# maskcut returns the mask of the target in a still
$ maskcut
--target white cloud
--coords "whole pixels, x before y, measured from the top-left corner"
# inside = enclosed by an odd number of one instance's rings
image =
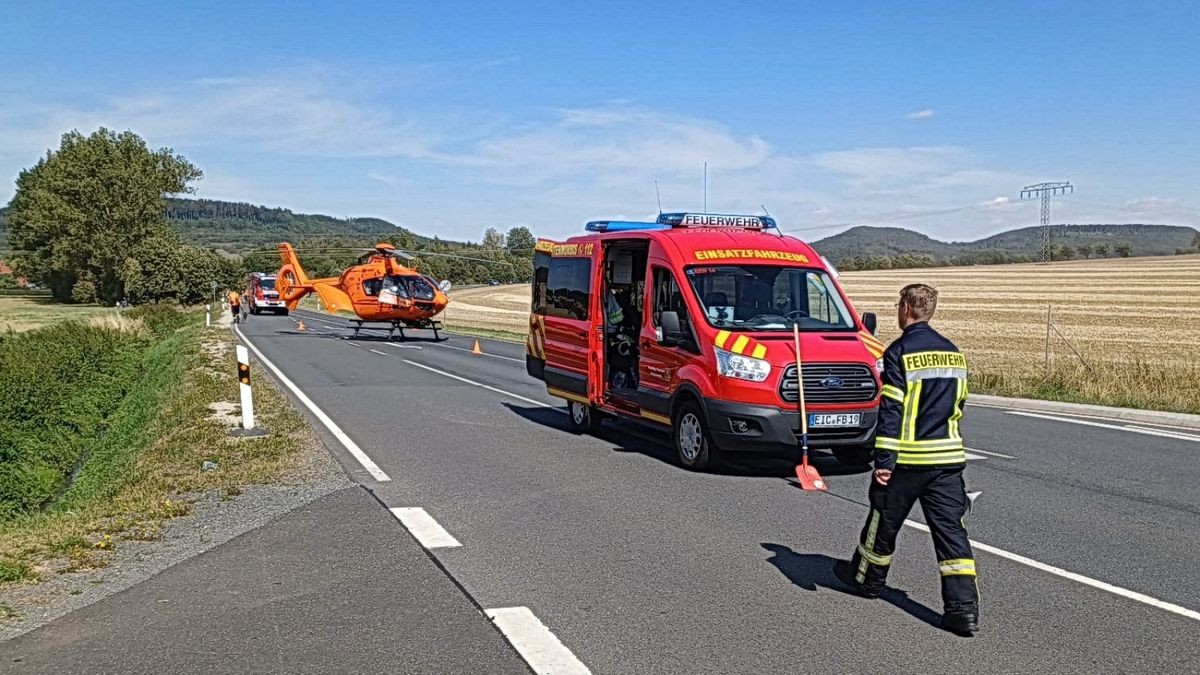
[[[936,116],[936,110],[932,108],[926,108],[911,112],[906,115],[907,119],[914,120],[924,120],[931,119]]]

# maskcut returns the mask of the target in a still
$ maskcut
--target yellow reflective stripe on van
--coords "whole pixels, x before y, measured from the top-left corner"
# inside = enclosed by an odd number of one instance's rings
[[[885,384],[882,388],[881,392],[883,396],[899,403],[903,404],[904,400],[904,391],[897,386]]]
[[[719,348],[724,348],[727,341],[731,334],[730,331],[723,330],[717,332],[715,339],[715,345]]]
[[[736,354],[742,354],[750,340],[748,336],[742,335],[737,338],[733,344],[730,350],[731,351]]]
[[[939,562],[939,569],[941,576],[952,576],[957,575],[976,576],[975,561],[972,559],[952,559]]]
[[[753,358],[761,359],[765,357],[767,350],[764,344],[758,344],[754,349],[752,355]]]

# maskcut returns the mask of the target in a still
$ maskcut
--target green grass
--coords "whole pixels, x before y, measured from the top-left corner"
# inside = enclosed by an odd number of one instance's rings
[[[21,332],[61,323],[65,321],[89,319],[94,317],[116,315],[119,310],[93,305],[72,305],[55,302],[47,295],[0,295],[0,333]]]
[[[160,537],[165,521],[191,512],[190,499],[207,492],[233,498],[249,485],[269,484],[289,479],[304,447],[316,442],[304,419],[266,378],[259,378],[255,391],[257,421],[271,436],[253,441],[230,438],[227,423],[213,417],[210,403],[238,401],[233,336],[225,329],[203,329],[203,311],[177,315],[188,323],[174,329],[150,314],[168,310],[144,310],[142,318],[160,338],[141,353],[138,384],[123,397],[74,482],[43,509],[0,522],[0,584],[35,580],[48,574],[78,572],[103,566],[115,551],[129,541],[148,541]],[[217,463],[216,470],[203,471],[205,460]]]
[[[1196,414],[1200,414],[1200,367],[1190,362],[1164,362],[1099,363],[1090,370],[1078,364],[1054,366],[1049,373],[993,372],[988,371],[971,373],[970,392],[1013,397]],[[1175,383],[1167,387],[1163,383]]]

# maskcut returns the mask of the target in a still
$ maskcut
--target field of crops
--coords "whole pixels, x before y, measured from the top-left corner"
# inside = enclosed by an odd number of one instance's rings
[[[1184,256],[1073,261],[1044,264],[847,272],[840,279],[859,312],[875,311],[880,317],[880,337],[887,341],[896,338],[894,301],[901,286],[915,282],[929,283],[941,292],[935,325],[967,352],[976,380],[975,391],[1177,410],[1200,413],[1200,368],[1196,361],[1192,324],[1200,315],[1200,256]],[[521,332],[526,330],[529,298],[527,286],[503,286],[466,289],[453,293],[447,319],[453,325]],[[1047,306],[1051,306],[1051,371],[1046,371]]]

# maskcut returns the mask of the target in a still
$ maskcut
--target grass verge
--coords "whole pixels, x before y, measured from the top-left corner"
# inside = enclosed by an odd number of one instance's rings
[[[1005,372],[973,372],[970,387],[973,393],[1141,409],[1200,414],[1200,368],[1188,363],[1156,363],[1133,362],[1129,363],[1101,363],[1090,369],[1080,366],[1053,366],[1049,373]]]
[[[125,541],[144,541],[158,539],[167,520],[189,513],[191,500],[214,491],[231,499],[247,486],[282,482],[292,475],[301,451],[312,440],[303,418],[265,378],[259,378],[255,388],[257,422],[271,432],[269,437],[243,441],[227,436],[233,421],[225,411],[236,411],[238,396],[232,334],[223,329],[203,329],[203,312],[191,312],[184,327],[167,332],[143,354],[140,383],[124,397],[71,486],[56,500],[40,511],[0,522],[0,584],[32,581],[52,575],[103,567]]]

